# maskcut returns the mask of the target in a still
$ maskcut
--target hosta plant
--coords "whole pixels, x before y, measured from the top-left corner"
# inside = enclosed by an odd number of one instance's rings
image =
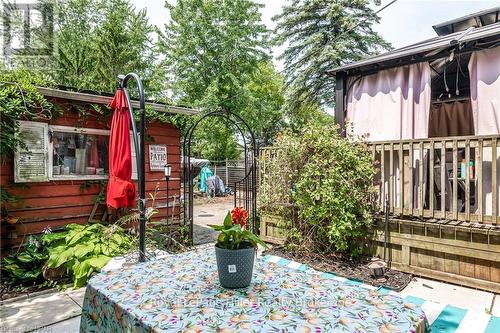
[[[246,229],[248,217],[247,211],[241,207],[236,207],[226,215],[223,225],[208,225],[213,229],[220,232],[217,241],[216,246],[225,249],[229,249],[233,250],[250,247],[256,247],[258,243],[267,248],[267,246],[257,235]]]
[[[11,283],[17,285],[21,284],[25,285],[40,282],[43,280],[42,273],[42,268],[48,257],[47,252],[41,243],[39,236],[30,236],[20,252],[15,253],[3,258],[1,268],[3,277]]]
[[[85,285],[90,276],[93,272],[98,271],[108,263],[112,257],[124,254],[134,245],[133,240],[123,229],[116,224],[106,226],[99,224],[82,225],[74,224],[70,224],[66,226],[67,231],[64,237],[58,236],[51,236],[59,234],[51,234],[44,236],[44,241],[49,242],[51,237],[59,237],[59,239],[52,242],[48,250],[49,254],[47,265],[50,268],[57,268],[63,265],[68,273],[73,277],[74,283],[74,287],[80,287]]]

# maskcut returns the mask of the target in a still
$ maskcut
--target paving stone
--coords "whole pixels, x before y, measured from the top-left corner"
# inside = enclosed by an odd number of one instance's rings
[[[64,291],[66,292],[63,293],[68,296],[71,299],[77,304],[81,307],[83,307],[83,302],[86,288],[85,287],[77,289]]]
[[[212,243],[216,241],[219,233],[210,228],[206,226],[194,224],[193,227],[193,239],[194,245],[199,245],[208,243]]]
[[[75,317],[55,324],[44,327],[38,330],[34,331],[36,333],[79,333],[80,320],[80,316]]]
[[[480,312],[486,312],[490,309],[494,295],[493,293],[459,286],[442,282],[421,278],[415,278],[401,293],[402,295],[407,296],[409,295],[444,304],[447,304],[464,309],[473,310]]]
[[[0,306],[0,317],[2,330],[17,332],[31,331],[45,326],[77,316],[81,314],[81,308],[69,297],[63,293],[54,293],[56,294],[43,295],[18,301],[17,302],[4,304]]]

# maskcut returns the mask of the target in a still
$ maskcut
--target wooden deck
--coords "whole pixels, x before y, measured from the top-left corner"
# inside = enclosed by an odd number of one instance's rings
[[[373,213],[374,221],[370,253],[383,258],[385,233],[383,213],[387,202],[389,209],[389,228],[386,258],[391,267],[418,275],[476,288],[500,293],[500,224],[498,208],[498,191],[500,166],[496,164],[500,154],[498,143],[500,136],[483,137],[465,137],[379,142],[368,144],[378,171],[375,184],[379,192],[377,209]],[[294,216],[288,192],[282,188],[291,188],[283,174],[268,174],[274,158],[279,152],[273,147],[261,150],[261,162],[259,166],[259,181],[271,181],[276,187],[264,186],[258,191],[274,191],[265,195],[269,202],[260,202],[260,234],[269,243],[282,244],[284,240],[283,221]]]
[[[379,213],[383,212],[386,201],[388,201],[390,213],[396,216],[416,217],[423,219],[434,219],[486,223],[495,225],[499,224],[498,198],[500,170],[498,159],[500,153],[498,145],[499,136],[489,136],[485,137],[459,137],[379,142],[370,143],[369,146],[378,169],[376,184],[379,194]]]

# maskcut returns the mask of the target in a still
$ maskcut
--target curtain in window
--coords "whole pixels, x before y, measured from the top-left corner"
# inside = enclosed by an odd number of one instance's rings
[[[460,101],[446,102],[434,104],[431,107],[429,119],[429,137],[442,137],[455,136],[474,135],[474,124],[472,110],[470,100]]]
[[[367,142],[410,139],[428,138],[429,114],[431,99],[431,71],[428,62],[423,62],[380,71],[374,74],[348,80],[347,105],[347,120],[351,127],[347,129],[349,134],[353,136],[365,136]],[[400,156],[396,153],[394,157],[394,171],[395,179],[393,193],[395,207],[402,207],[401,195],[397,185],[403,174],[399,168],[399,159],[404,157],[406,166],[408,156]],[[425,152],[423,161],[419,160],[420,152],[415,148],[413,164],[414,171],[418,169],[420,163],[424,163],[424,179],[427,178],[427,156]],[[424,204],[419,202],[418,187],[414,186],[413,190],[415,199],[413,203],[405,202],[405,207],[412,205],[416,208]],[[413,184],[418,184],[418,172],[414,172]],[[390,170],[386,166],[385,171],[385,179],[389,180]],[[385,186],[385,193],[389,193],[389,185],[388,181],[380,186]],[[389,158],[387,152],[384,157],[388,167]],[[405,189],[405,193],[411,189]]]
[[[469,63],[471,99],[475,128],[476,135],[495,135],[500,134],[500,47],[478,51],[472,53]],[[483,211],[485,215],[492,215],[492,163],[497,163],[497,171],[496,178],[500,180],[500,160],[492,161],[492,148],[483,148],[483,168],[482,172],[483,198]],[[500,156],[500,149],[497,148],[497,156]],[[499,186],[498,190],[500,194],[500,182]],[[500,205],[500,201],[495,204]]]
[[[428,138],[428,125],[431,96],[431,73],[429,64],[425,62],[380,71],[375,74],[357,78],[351,78],[348,82],[347,107],[347,120],[353,124],[349,134],[356,136],[366,135],[366,141],[377,141]]]
[[[469,64],[471,99],[476,135],[493,135],[500,134],[500,47],[473,52],[470,59]]]

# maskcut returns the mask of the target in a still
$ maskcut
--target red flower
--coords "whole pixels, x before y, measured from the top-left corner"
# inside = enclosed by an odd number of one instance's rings
[[[246,210],[242,207],[236,207],[231,211],[232,223],[235,224],[239,224],[242,228],[245,227],[248,218],[248,214]]]

